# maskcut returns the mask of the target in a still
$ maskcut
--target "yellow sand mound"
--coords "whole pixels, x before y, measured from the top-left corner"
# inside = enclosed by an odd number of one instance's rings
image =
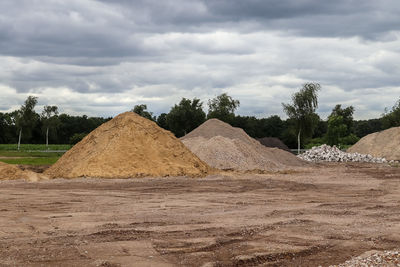
[[[354,145],[346,151],[352,153],[357,152],[363,154],[369,154],[375,157],[383,157],[389,160],[400,160],[400,127],[394,127],[383,131],[370,134],[362,138]]]
[[[153,122],[138,115],[132,112],[126,112],[103,124],[92,132],[61,157],[55,164],[48,169],[45,173],[51,177],[61,177],[65,178],[86,177],[121,178],[153,176],[204,176],[210,171],[210,167],[187,149],[173,134],[159,127]]]
[[[41,179],[47,179],[44,175],[36,173],[26,170],[22,170],[16,166],[0,162],[0,180],[9,180],[24,179],[30,181],[37,181]]]

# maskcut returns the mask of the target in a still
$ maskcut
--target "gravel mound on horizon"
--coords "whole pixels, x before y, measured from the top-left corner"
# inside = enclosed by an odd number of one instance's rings
[[[262,145],[261,143],[247,135],[242,129],[233,127],[226,123],[216,119],[210,119],[181,139],[184,144],[196,155],[212,167],[223,169],[231,169],[243,171],[256,170],[273,171],[289,169],[296,167],[305,166],[307,163],[289,152],[276,148],[269,148]]]

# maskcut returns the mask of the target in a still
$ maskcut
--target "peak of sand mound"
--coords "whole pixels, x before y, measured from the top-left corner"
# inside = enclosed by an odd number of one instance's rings
[[[267,147],[273,147],[281,149],[286,151],[290,151],[290,150],[279,138],[273,137],[265,137],[261,138],[256,139],[263,145]]]
[[[224,122],[217,119],[209,119],[198,127],[192,131],[188,134],[181,138],[181,140],[197,137],[202,137],[208,139],[213,137],[218,136],[226,137],[232,139],[238,139],[244,142],[249,143],[257,142],[256,140],[247,135],[245,131],[241,128],[233,127],[229,124]]]
[[[30,181],[37,181],[41,179],[47,179],[44,175],[36,173],[26,170],[22,170],[19,168],[17,166],[0,162],[0,180],[9,180],[24,179]]]
[[[210,167],[192,153],[170,132],[160,128],[155,123],[132,112],[126,112],[105,123],[93,131],[61,157],[55,164],[44,172],[51,177],[62,177],[66,178],[85,177],[122,178],[152,176],[204,176],[210,171]]]
[[[388,160],[400,160],[400,127],[394,127],[383,131],[370,134],[362,138],[354,145],[347,150],[347,152],[353,153],[357,152],[361,154],[369,154],[375,157],[382,157]]]
[[[223,169],[250,170],[266,170],[266,171],[287,169],[304,166],[306,163],[289,152],[276,148],[269,148],[262,145],[256,140],[247,135],[242,129],[233,127],[226,123],[220,121],[215,118],[206,122],[181,139],[186,146],[201,159],[211,166],[217,168]]]

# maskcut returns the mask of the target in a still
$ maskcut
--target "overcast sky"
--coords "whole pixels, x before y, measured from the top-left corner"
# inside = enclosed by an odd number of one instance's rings
[[[62,112],[76,115],[113,116],[131,109],[137,104],[147,104],[149,110],[157,114],[167,111],[183,97],[202,99],[205,111],[207,100],[225,92],[241,102],[238,114],[264,117],[277,114],[283,117],[281,102],[290,102],[291,95],[307,82],[321,83],[318,112],[324,119],[336,104],[355,106],[355,119],[379,118],[385,107],[392,107],[400,97],[400,1],[396,0],[211,0],[67,0],[1,0],[0,8],[0,112],[18,109],[28,95],[39,96],[38,112],[46,105],[57,105]]]

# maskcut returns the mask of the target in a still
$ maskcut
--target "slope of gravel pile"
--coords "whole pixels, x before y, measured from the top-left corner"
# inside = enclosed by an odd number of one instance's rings
[[[237,139],[247,143],[251,144],[257,141],[249,136],[242,128],[233,127],[229,124],[224,122],[217,119],[209,119],[198,127],[180,139],[183,140],[196,137],[202,137],[206,139],[212,138],[216,136],[220,136],[225,137],[231,139]]]
[[[388,161],[384,158],[376,158],[372,156],[367,154],[368,155],[357,153],[347,153],[342,151],[335,146],[332,147],[328,145],[320,145],[322,146],[315,147],[297,156],[300,158],[307,161],[318,162],[322,161],[333,162],[358,162],[381,163],[387,163]]]
[[[385,251],[383,252],[367,253],[364,255],[359,256],[338,265],[331,265],[330,267],[376,267],[380,266],[391,267],[400,267],[400,251]]]
[[[24,179],[30,181],[36,181],[48,178],[43,175],[26,170],[22,170],[19,168],[17,166],[0,162],[0,180],[9,180]]]
[[[201,159],[211,166],[220,169],[233,169],[242,171],[255,170],[263,170],[267,171],[274,170],[281,170],[304,166],[305,162],[299,159],[292,154],[283,150],[276,148],[269,148],[262,145],[256,140],[250,137],[241,129],[232,127],[228,124],[216,119],[210,119],[180,140],[195,154]]]
[[[273,137],[265,137],[261,138],[256,139],[263,145],[267,147],[273,147],[281,149],[286,151],[290,151],[290,150],[279,138]]]
[[[132,112],[126,112],[105,123],[93,131],[60,158],[55,164],[44,172],[52,178],[59,177],[67,178],[82,177],[122,178],[152,176],[204,176],[210,171],[210,167],[191,152],[170,132],[160,128],[155,123]]]
[[[400,127],[394,127],[383,131],[370,134],[366,136],[361,139],[354,145],[347,150],[352,153],[356,152],[364,154],[370,154],[376,157],[383,157],[389,160],[400,160]]]

